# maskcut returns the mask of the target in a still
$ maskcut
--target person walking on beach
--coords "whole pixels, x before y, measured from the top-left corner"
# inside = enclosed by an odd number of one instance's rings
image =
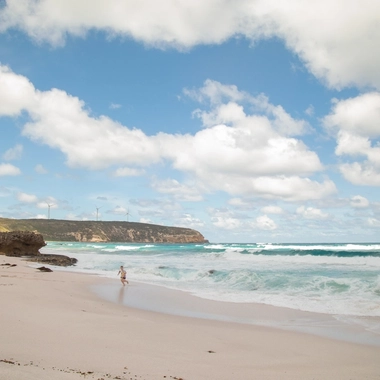
[[[118,275],[120,275],[120,279],[123,285],[124,287],[126,282],[128,285],[129,283],[126,279],[126,273],[128,273],[124,270],[123,266],[120,266],[120,271],[119,269]]]

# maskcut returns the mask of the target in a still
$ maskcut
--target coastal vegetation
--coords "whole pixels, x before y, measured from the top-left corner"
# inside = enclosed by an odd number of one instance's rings
[[[201,233],[193,229],[180,227],[171,227],[145,223],[118,221],[82,221],[47,219],[20,219],[0,218],[0,232],[22,231],[26,231],[38,233],[42,235],[46,241],[101,242],[118,242],[141,243],[205,243],[207,241]]]

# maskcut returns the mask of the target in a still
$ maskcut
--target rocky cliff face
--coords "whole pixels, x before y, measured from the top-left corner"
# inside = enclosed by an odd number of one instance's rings
[[[41,254],[38,250],[46,245],[42,235],[26,231],[15,231],[11,232],[0,232],[0,255],[3,254],[7,256],[23,257],[27,257],[29,261],[41,262],[61,266],[66,266],[75,264],[78,260],[62,255],[50,255]]]
[[[125,222],[110,222],[88,221],[75,221],[36,219],[31,219],[17,220],[0,218],[0,231],[13,231],[17,229],[28,231],[33,231],[42,234],[45,240],[50,241],[68,241],[91,242],[119,242],[142,243],[206,243],[207,241],[202,234],[195,230],[187,228],[175,227],[170,227],[143,223]]]

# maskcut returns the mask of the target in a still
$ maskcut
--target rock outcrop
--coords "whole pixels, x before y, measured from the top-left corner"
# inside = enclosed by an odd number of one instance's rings
[[[23,231],[15,231],[11,232],[0,232],[0,252],[8,256],[14,256],[18,257],[27,256],[34,256],[40,254],[39,250],[46,245],[42,235],[31,232]]]
[[[0,218],[0,231],[11,231],[17,229],[19,230],[32,231],[42,234],[47,241],[110,242],[145,243],[204,243],[208,242],[200,232],[189,228],[175,227],[170,227],[143,223],[112,221],[107,222],[99,221],[77,221],[46,219],[27,219],[21,220]]]
[[[49,254],[40,254],[33,257],[29,257],[27,261],[42,263],[49,264],[57,266],[69,266],[73,265],[77,263],[77,259],[75,258],[71,258],[67,256],[63,255]]]
[[[68,257],[64,255],[42,254],[38,250],[46,245],[46,244],[42,235],[37,233],[25,231],[13,231],[11,232],[0,232],[0,254],[3,254],[7,256],[22,257],[27,257],[29,261],[46,263],[58,266],[65,266],[74,265],[77,261],[77,259]]]

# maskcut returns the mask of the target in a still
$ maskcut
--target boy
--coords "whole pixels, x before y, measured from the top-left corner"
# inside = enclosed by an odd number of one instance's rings
[[[124,270],[123,266],[120,266],[120,271],[119,269],[118,276],[120,273],[120,279],[123,285],[124,287],[126,282],[128,285],[129,283],[126,279],[126,273],[128,273]]]

